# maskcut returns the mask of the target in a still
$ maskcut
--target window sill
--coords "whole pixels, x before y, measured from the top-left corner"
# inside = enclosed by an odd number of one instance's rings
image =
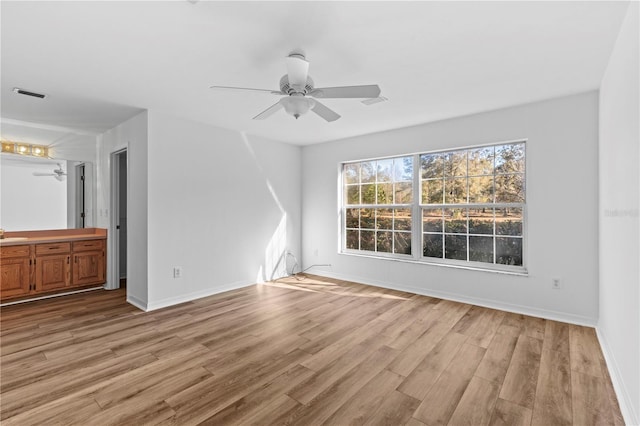
[[[520,270],[505,270],[501,269],[485,268],[478,266],[465,265],[457,264],[436,262],[421,260],[417,260],[409,257],[405,258],[386,256],[378,256],[360,253],[344,251],[339,251],[338,254],[342,255],[367,258],[386,261],[390,261],[416,264],[442,267],[471,270],[473,271],[494,273],[508,275],[528,277],[528,272],[524,267]]]

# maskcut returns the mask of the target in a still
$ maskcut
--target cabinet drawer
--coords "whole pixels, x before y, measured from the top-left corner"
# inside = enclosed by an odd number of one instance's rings
[[[69,253],[71,248],[70,243],[66,242],[60,242],[62,243],[36,244],[36,255],[56,254],[61,253]]]
[[[104,250],[104,240],[87,240],[85,241],[81,241],[73,242],[73,251],[76,252],[80,251],[99,250]]]
[[[0,258],[28,257],[30,253],[30,245],[20,245],[18,246],[2,246],[0,249]]]

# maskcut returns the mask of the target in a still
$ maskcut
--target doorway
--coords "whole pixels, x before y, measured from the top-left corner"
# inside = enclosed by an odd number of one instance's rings
[[[127,184],[128,177],[127,156],[127,149],[122,149],[111,154],[111,190],[112,194],[111,201],[111,232],[113,245],[112,252],[112,282],[110,286],[113,289],[126,287],[127,273]]]
[[[85,164],[83,163],[75,165],[75,187],[76,192],[75,213],[75,228],[86,228],[86,217],[85,194],[86,185]]]

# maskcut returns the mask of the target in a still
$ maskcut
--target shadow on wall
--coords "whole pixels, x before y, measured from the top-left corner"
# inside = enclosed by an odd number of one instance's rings
[[[255,164],[260,174],[264,179],[265,184],[270,194],[278,208],[282,214],[281,218],[266,246],[263,263],[259,268],[256,275],[256,283],[262,283],[283,277],[287,275],[286,265],[287,251],[287,213],[266,173],[247,137],[246,133],[242,132],[241,134],[243,142]]]

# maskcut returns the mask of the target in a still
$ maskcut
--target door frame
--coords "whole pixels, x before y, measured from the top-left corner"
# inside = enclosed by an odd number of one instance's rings
[[[127,152],[127,178],[129,175],[129,165],[128,146],[125,145],[117,148],[110,152],[109,159],[110,185],[110,203],[108,251],[108,277],[105,289],[110,290],[120,288],[120,266],[119,262],[120,242],[120,236],[118,230],[119,214],[120,162],[118,156]],[[129,255],[128,238],[127,241],[127,264],[128,266]],[[127,201],[129,196],[129,179],[127,179]]]

